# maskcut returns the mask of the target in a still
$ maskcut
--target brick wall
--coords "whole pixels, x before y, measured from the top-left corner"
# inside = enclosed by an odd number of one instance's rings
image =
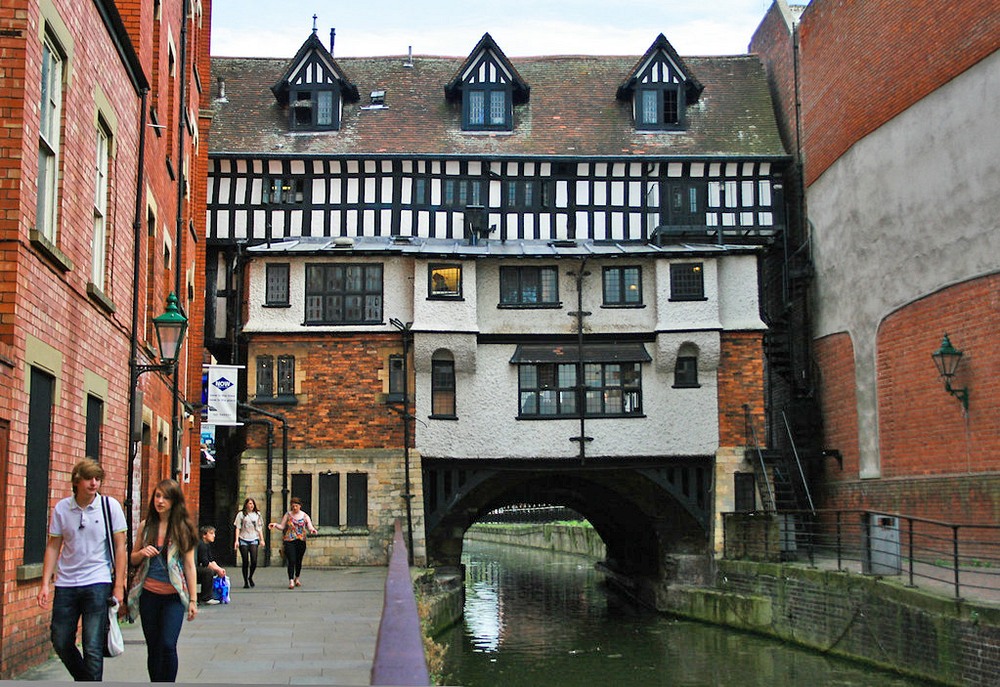
[[[850,335],[846,333],[838,333],[818,339],[813,346],[817,366],[822,372],[819,387],[819,402],[824,421],[824,433],[823,446],[840,452],[843,462],[843,470],[833,461],[827,461],[824,466],[826,480],[858,479],[859,472],[858,416],[857,409],[854,350]]]
[[[718,371],[719,437],[720,446],[735,446],[748,445],[750,440],[747,434],[745,404],[750,406],[751,417],[760,442],[764,442],[763,424],[764,410],[763,381],[763,335],[759,332],[723,332],[721,336],[721,351]]]
[[[854,143],[1000,47],[1000,17],[995,0],[968,0],[944,2],[933,0],[865,0],[813,0],[801,17],[803,141],[807,153],[805,161],[806,183],[811,184]]]

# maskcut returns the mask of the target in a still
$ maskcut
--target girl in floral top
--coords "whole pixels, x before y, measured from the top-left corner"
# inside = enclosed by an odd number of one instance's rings
[[[290,502],[290,510],[285,513],[280,523],[268,523],[269,529],[281,529],[283,533],[283,544],[289,579],[289,590],[301,585],[300,577],[303,557],[306,550],[306,532],[318,534],[308,514],[303,511],[301,500],[297,497],[291,497]]]

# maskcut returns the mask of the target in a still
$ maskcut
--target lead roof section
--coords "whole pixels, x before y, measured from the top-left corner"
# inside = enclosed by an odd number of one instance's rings
[[[683,63],[703,87],[697,102],[687,107],[685,130],[667,132],[636,132],[631,101],[616,98],[620,86],[629,79],[643,56],[555,56],[508,58],[531,93],[530,102],[515,106],[513,132],[462,132],[461,104],[447,102],[443,91],[469,58],[414,56],[410,67],[407,56],[337,58],[336,63],[362,96],[358,103],[344,103],[340,131],[289,133],[287,110],[278,103],[270,87],[283,79],[291,63],[287,59],[215,57],[212,61],[212,74],[225,83],[225,99],[216,99],[210,146],[212,154],[385,156],[390,155],[557,157],[689,156],[704,157],[786,157],[775,120],[764,68],[756,55],[684,58]],[[385,108],[365,108],[369,91],[385,91]]]

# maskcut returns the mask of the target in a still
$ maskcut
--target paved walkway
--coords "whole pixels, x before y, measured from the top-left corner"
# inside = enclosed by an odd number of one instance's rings
[[[176,682],[191,684],[285,684],[368,685],[382,608],[387,568],[378,567],[303,570],[302,587],[289,591],[284,567],[258,568],[253,589],[242,590],[242,581],[235,584],[230,605],[201,606],[196,620],[184,623],[178,646],[180,667]],[[147,683],[146,652],[140,623],[122,625],[126,648],[123,656],[105,660],[104,681],[115,683]],[[20,676],[19,680],[71,682],[71,677],[56,657]],[[229,567],[230,579],[241,576],[236,567]]]

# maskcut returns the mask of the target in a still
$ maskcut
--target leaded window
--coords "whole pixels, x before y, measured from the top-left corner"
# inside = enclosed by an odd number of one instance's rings
[[[456,387],[454,361],[449,354],[437,352],[432,359],[431,380],[431,417],[438,417],[451,418],[456,417]]]
[[[638,90],[637,95],[637,128],[643,130],[672,129],[682,124],[683,112],[683,98],[679,85],[671,83],[661,83],[659,84],[650,84]]]
[[[381,264],[310,264],[306,266],[305,324],[376,324],[382,321],[383,288]]]
[[[429,272],[428,297],[433,298],[455,299],[462,297],[462,272],[461,265],[430,265]]]
[[[503,84],[481,84],[474,87],[468,86],[465,92],[465,115],[463,119],[463,128],[467,130],[510,130],[512,126],[512,112],[510,88]]]
[[[605,267],[603,271],[603,290],[604,304],[610,306],[633,306],[642,304],[641,268],[637,266],[616,267]]]
[[[673,386],[677,388],[695,388],[699,387],[697,365],[697,356],[678,356],[675,365],[674,383]]]
[[[288,263],[269,263],[266,265],[265,306],[285,306],[289,305],[289,271],[290,268]]]
[[[670,265],[671,294],[670,299],[675,301],[688,300],[704,300],[704,286],[703,267],[702,263],[679,263]]]
[[[521,266],[517,267],[502,267],[500,271],[500,306],[549,306],[558,305],[558,270],[554,267],[536,267]]]
[[[638,415],[642,413],[641,396],[641,372],[639,363],[585,363],[584,368],[585,404],[585,412],[587,416],[628,415]]]

